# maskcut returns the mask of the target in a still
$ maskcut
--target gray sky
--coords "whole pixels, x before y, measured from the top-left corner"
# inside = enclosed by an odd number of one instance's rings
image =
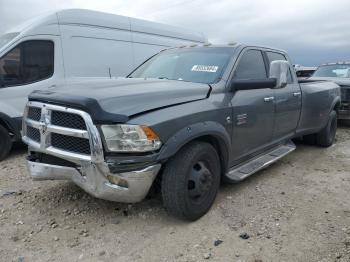
[[[349,0],[252,0],[218,0],[214,1],[202,0],[185,1],[181,0],[171,0],[165,1],[155,0],[32,0],[0,0],[0,34],[17,24],[48,11],[67,8],[82,8],[95,10],[140,18],[189,28],[206,34],[212,43],[240,42],[250,44],[266,45],[287,50],[294,63],[306,65],[317,65],[321,63],[342,60],[350,60],[350,21],[349,16],[350,4]]]

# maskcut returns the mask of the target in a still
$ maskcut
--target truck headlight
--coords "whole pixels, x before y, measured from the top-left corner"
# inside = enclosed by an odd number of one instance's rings
[[[106,145],[109,151],[118,152],[145,152],[152,151],[156,150],[160,148],[162,144],[155,132],[150,128],[145,126],[121,124],[119,125],[102,125],[101,127],[104,137]]]

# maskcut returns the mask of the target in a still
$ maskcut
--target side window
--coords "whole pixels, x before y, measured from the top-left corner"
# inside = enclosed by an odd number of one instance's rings
[[[286,57],[282,54],[273,52],[266,52],[267,58],[268,58],[269,66],[272,61],[280,60],[284,60],[287,61]],[[289,70],[287,77],[287,82],[289,83],[293,83],[293,81],[290,69]]]
[[[28,84],[52,77],[54,70],[54,45],[52,41],[42,40],[30,40],[21,43],[14,48],[2,57],[0,59],[0,87],[4,87]]]
[[[247,50],[242,56],[238,63],[238,65],[235,71],[234,76],[235,79],[267,79],[267,75],[264,61],[263,59],[262,52],[258,50]]]

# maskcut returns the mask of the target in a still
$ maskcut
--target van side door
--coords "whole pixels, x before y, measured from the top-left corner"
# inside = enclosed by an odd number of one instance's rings
[[[274,93],[273,89],[267,88],[262,89],[240,90],[235,91],[232,99],[233,113],[232,126],[233,124],[232,139],[232,166],[240,162],[243,158],[247,158],[264,149],[271,142],[273,130],[274,116]],[[265,80],[268,78],[267,67],[264,60],[262,51],[257,49],[246,49],[242,51],[234,69],[233,80]]]
[[[67,80],[97,77],[108,79],[114,77],[125,77],[134,69],[133,61],[132,38],[130,30],[129,17],[116,17],[116,28],[111,28],[95,25],[88,26],[80,25],[61,24],[60,26],[64,64],[65,76]]]
[[[283,139],[292,136],[296,130],[300,116],[301,108],[301,90],[296,78],[294,73],[294,76],[290,68],[288,75],[288,83],[286,87],[278,89],[274,89],[275,105],[275,119],[273,135],[275,141],[276,140]],[[279,60],[287,60],[284,54],[272,51],[265,51],[269,66],[272,61]]]

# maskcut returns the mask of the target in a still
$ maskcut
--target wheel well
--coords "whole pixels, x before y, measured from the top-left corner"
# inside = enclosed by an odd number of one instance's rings
[[[227,148],[224,142],[220,139],[214,136],[210,135],[206,135],[204,136],[198,137],[189,142],[189,143],[193,141],[201,141],[206,142],[212,145],[216,150],[219,156],[221,168],[221,173],[222,175],[226,174],[228,161],[228,153]]]
[[[227,147],[224,141],[212,135],[205,135],[198,137],[194,138],[183,145],[179,148],[178,149],[176,153],[180,150],[185,146],[192,142],[197,141],[207,142],[213,146],[217,152],[219,156],[221,168],[221,176],[223,176],[226,174],[228,167],[229,152]],[[158,192],[160,191],[160,187],[164,165],[162,165],[161,169],[158,174],[154,182],[150,191],[150,194],[153,194],[153,192]]]
[[[0,118],[0,125],[4,127],[9,133],[13,133],[12,132],[7,122]]]
[[[0,125],[5,128],[8,132],[10,134],[11,138],[15,139],[16,141],[21,138],[20,131],[18,130],[16,130],[16,125],[15,127],[14,123],[10,122],[11,119],[6,120],[8,119],[0,114]]]

